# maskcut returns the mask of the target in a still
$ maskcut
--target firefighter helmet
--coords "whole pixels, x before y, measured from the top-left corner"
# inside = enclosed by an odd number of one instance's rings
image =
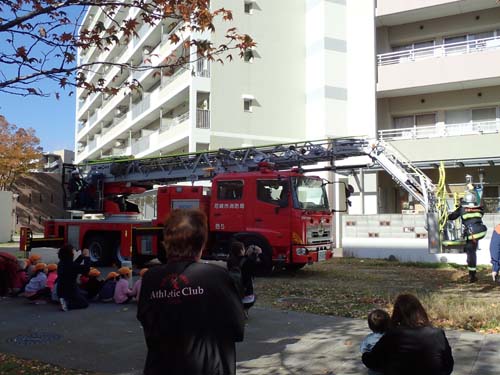
[[[464,196],[464,203],[467,205],[476,205],[477,202],[475,193],[470,191],[467,191]]]

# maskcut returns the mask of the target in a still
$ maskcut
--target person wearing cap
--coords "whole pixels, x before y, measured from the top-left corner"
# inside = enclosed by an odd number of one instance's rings
[[[139,301],[141,287],[142,285],[142,279],[144,275],[148,270],[148,268],[142,268],[139,273],[139,279],[135,281],[135,282],[129,295],[134,299],[137,301]]]
[[[73,309],[82,309],[88,307],[88,302],[77,284],[77,278],[79,274],[85,274],[89,272],[90,268],[90,258],[88,249],[84,249],[78,257],[74,260],[74,249],[72,245],[67,244],[62,246],[58,252],[59,261],[58,268],[57,294],[60,299],[61,309],[65,311]]]
[[[131,291],[129,287],[129,279],[131,275],[131,269],[127,267],[121,267],[118,271],[119,277],[116,286],[113,299],[115,303],[120,304],[124,304],[129,302],[131,298]]]
[[[44,263],[37,263],[35,266],[35,272],[33,276],[29,281],[25,288],[24,296],[28,298],[29,300],[37,302],[41,302],[46,298],[50,296],[50,290],[47,286],[47,278],[46,271],[47,265]]]
[[[27,270],[27,274],[28,278],[32,278],[35,273],[35,267],[37,263],[41,263],[42,262],[41,257],[39,254],[31,254],[28,259]]]
[[[57,268],[58,268],[57,264],[52,263],[47,265],[47,282],[46,284],[52,293],[53,290],[57,279]]]
[[[478,246],[478,241],[486,236],[487,229],[482,220],[484,214],[484,210],[477,200],[477,194],[470,190],[465,193],[463,200],[457,209],[448,215],[448,220],[455,220],[460,217],[462,221],[463,233],[465,240],[464,251],[467,255],[467,263],[469,274],[469,282],[473,283],[477,281],[476,272],[477,257],[476,253]]]
[[[108,273],[103,284],[99,293],[98,296],[99,301],[104,302],[109,302],[113,301],[114,294],[116,286],[117,281],[119,277],[119,273],[113,271]]]
[[[147,354],[143,374],[148,375],[158,374],[223,375],[234,375],[236,371],[236,357],[235,342],[243,340],[244,330],[244,316],[243,307],[234,282],[225,268],[215,265],[200,262],[201,254],[206,243],[208,230],[206,216],[202,211],[192,209],[172,210],[164,224],[163,231],[163,242],[168,263],[150,269],[144,274],[138,306],[137,317],[143,328],[147,349]]]
[[[103,283],[104,282],[98,278],[101,274],[101,272],[96,268],[92,267],[89,272],[88,275],[88,280],[85,285],[83,289],[87,294],[87,299],[90,301],[95,300],[98,295],[102,287]]]

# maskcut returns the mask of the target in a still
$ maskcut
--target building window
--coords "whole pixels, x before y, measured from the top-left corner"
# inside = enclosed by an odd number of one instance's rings
[[[253,12],[254,6],[254,2],[252,1],[245,1],[244,4],[244,12],[247,14],[252,14]]]
[[[430,113],[426,114],[421,114],[405,116],[395,117],[393,119],[394,129],[400,129],[409,128],[421,126],[434,126],[436,123],[436,113]]]
[[[253,103],[253,99],[248,98],[244,98],[243,101],[244,107],[244,111],[247,112],[252,112]]]
[[[217,198],[220,200],[241,200],[243,193],[243,181],[233,180],[229,181],[219,181],[217,185]]]

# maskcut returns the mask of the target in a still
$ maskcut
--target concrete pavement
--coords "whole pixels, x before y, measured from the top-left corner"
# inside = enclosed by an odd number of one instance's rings
[[[140,325],[135,318],[136,305],[119,306],[114,304],[94,304],[85,310],[61,312],[56,305],[32,305],[22,298],[2,298],[0,302],[0,352],[9,353],[22,357],[39,360],[70,368],[82,369],[115,374],[140,374],[145,356],[145,346]],[[359,344],[368,331],[365,322],[360,320],[274,310],[255,307],[247,324],[244,342],[237,345],[238,374],[267,375],[310,374],[318,375],[367,374],[360,361]],[[499,357],[500,335],[484,335],[468,332],[448,331],[447,335],[451,344],[456,364],[454,374],[464,375],[469,374],[494,375],[500,371]]]
[[[71,368],[116,374],[140,374],[145,356],[145,346],[141,327],[135,318],[136,304],[130,304],[125,306],[97,303],[84,310],[61,312],[56,305],[32,305],[23,298],[0,298],[0,352],[9,353],[25,358],[35,359]],[[362,339],[369,331],[365,321],[354,319],[342,318],[261,308],[257,306],[251,310],[251,315],[246,328],[245,341],[237,345],[238,374],[249,375],[320,375],[367,374],[366,370],[360,361],[359,346]],[[455,362],[454,375],[497,375],[500,371],[500,335],[485,335],[469,332],[447,331]],[[37,250],[46,261],[56,261],[54,250]]]

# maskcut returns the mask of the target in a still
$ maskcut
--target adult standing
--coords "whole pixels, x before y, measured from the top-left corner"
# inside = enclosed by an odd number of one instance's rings
[[[89,272],[90,268],[90,264],[89,249],[83,249],[82,254],[74,260],[74,248],[70,245],[65,245],[60,248],[58,253],[59,261],[57,272],[58,273],[57,284],[57,294],[60,299],[62,311],[65,311],[69,309],[80,309],[88,307],[88,301],[86,300],[77,284],[77,278],[79,274],[85,274]]]
[[[477,281],[476,273],[477,257],[476,253],[478,246],[478,241],[486,236],[487,227],[483,223],[482,218],[484,214],[484,210],[477,201],[477,194],[472,191],[466,191],[463,201],[457,209],[448,215],[448,220],[454,220],[460,217],[461,218],[466,242],[464,247],[464,251],[467,255],[467,263],[469,274],[469,282],[473,283]]]
[[[490,252],[492,267],[492,277],[493,281],[496,281],[498,277],[500,269],[500,223],[495,228],[491,238],[490,245]]]
[[[165,222],[163,232],[167,264],[150,269],[143,278],[137,316],[143,327],[148,351],[144,371],[145,375],[161,374],[218,375],[230,375],[235,374],[236,363],[235,342],[243,340],[244,328],[244,317],[243,308],[235,286],[226,269],[216,265],[201,263],[200,258],[207,239],[207,223],[205,214],[198,210],[174,210]]]
[[[443,330],[432,326],[424,308],[418,299],[410,294],[402,294],[397,297],[391,318],[391,326],[370,352],[363,353],[362,358],[363,363],[370,369],[382,372],[386,375],[447,375],[452,373],[454,364],[450,346]]]

